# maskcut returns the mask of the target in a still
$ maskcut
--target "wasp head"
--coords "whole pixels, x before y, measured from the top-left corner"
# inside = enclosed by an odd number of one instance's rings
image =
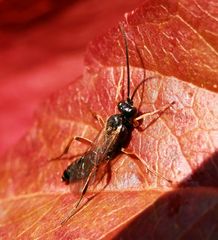
[[[119,110],[121,113],[122,114],[126,117],[128,118],[132,118],[132,117],[136,116],[137,112],[137,108],[133,106],[133,102],[132,100],[128,98],[126,101],[122,101],[117,104],[119,105],[117,105]]]

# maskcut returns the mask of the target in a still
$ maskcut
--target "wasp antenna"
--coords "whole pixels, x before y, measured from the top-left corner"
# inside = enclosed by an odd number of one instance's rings
[[[133,99],[137,91],[141,85],[145,83],[145,82],[154,78],[155,77],[149,77],[144,79],[136,86],[136,87],[133,92],[132,96],[131,96],[130,100],[133,101]]]
[[[122,24],[120,22],[119,27],[121,32],[124,40],[125,45],[126,59],[127,76],[127,99],[130,99],[130,75],[129,60],[129,56],[128,45],[126,33]]]

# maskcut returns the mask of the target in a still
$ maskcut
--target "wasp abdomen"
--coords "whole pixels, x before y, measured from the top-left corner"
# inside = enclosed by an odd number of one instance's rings
[[[76,161],[70,164],[64,171],[62,176],[62,180],[67,184],[69,183],[78,181],[86,178],[89,174],[94,165],[93,161],[91,161],[94,157],[95,152],[89,152]]]

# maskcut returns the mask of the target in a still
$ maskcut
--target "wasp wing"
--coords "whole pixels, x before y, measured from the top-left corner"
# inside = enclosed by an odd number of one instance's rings
[[[118,142],[121,129],[120,127],[108,133],[106,125],[99,133],[95,139],[92,144],[83,155],[79,159],[74,162],[74,170],[75,172],[71,174],[70,180],[71,186],[71,190],[78,191],[78,188],[81,192],[88,179],[89,182],[88,185],[97,185],[103,178],[108,173],[107,184],[110,179],[110,163],[111,157],[110,159],[109,153],[115,151],[117,143]]]

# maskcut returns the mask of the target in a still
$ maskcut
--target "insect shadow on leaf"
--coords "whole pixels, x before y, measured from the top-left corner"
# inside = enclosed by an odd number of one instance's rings
[[[94,117],[97,118],[102,127],[101,130],[93,141],[91,141],[85,138],[76,136],[71,138],[62,153],[58,156],[50,160],[54,160],[63,159],[68,152],[73,141],[78,141],[90,145],[86,152],[79,158],[68,166],[63,172],[62,179],[66,184],[82,182],[83,184],[79,198],[73,208],[60,224],[63,224],[69,220],[78,210],[81,202],[88,189],[89,185],[96,183],[102,180],[106,173],[108,173],[108,182],[110,179],[110,163],[115,157],[121,153],[131,156],[141,172],[143,173],[145,168],[152,173],[162,178],[171,183],[171,181],[149,167],[136,153],[129,151],[124,148],[130,143],[132,131],[140,126],[140,121],[149,115],[158,114],[158,118],[148,125],[149,126],[155,121],[168,109],[175,103],[173,102],[165,106],[163,109],[141,114],[133,104],[133,100],[139,88],[143,86],[146,81],[153,79],[153,77],[144,78],[136,87],[131,96],[130,93],[130,76],[129,53],[126,33],[122,24],[120,24],[119,27],[122,37],[124,41],[126,60],[127,84],[127,95],[126,99],[119,102],[117,106],[119,113],[111,116],[107,119],[106,124],[104,121],[98,114],[93,113]],[[140,57],[142,62],[141,55]]]

